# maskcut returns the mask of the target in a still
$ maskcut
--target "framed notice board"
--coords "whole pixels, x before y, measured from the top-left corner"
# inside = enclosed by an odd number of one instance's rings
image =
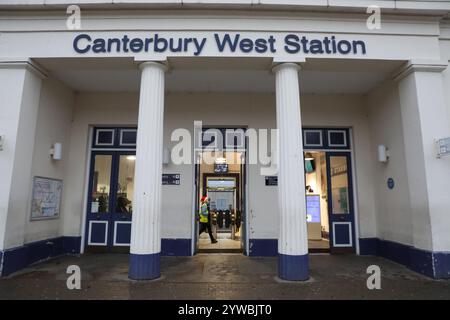
[[[32,193],[31,214],[31,220],[53,219],[59,217],[62,193],[63,184],[62,180],[42,177],[35,176],[33,179],[33,189]]]

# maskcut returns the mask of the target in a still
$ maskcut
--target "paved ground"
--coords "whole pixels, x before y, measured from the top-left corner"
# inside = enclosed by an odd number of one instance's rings
[[[201,254],[194,257],[162,257],[163,278],[159,280],[138,282],[127,279],[128,265],[128,256],[124,254],[104,254],[102,255],[84,255],[80,257],[62,257],[38,264],[12,276],[0,279],[0,299],[420,299],[450,299],[450,280],[432,280],[410,271],[404,267],[381,258],[372,257],[316,255],[310,257],[311,280],[301,283],[281,282],[276,277],[276,258],[249,258],[241,255],[223,254]],[[72,264],[80,265],[82,273],[82,290],[68,290],[66,286],[66,267]],[[367,290],[366,285],[366,267],[373,264],[379,265],[382,271],[381,290]]]

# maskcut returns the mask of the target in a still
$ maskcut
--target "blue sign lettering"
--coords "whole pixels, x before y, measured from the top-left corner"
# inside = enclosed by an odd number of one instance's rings
[[[80,34],[75,37],[73,41],[73,48],[78,54],[95,53],[140,53],[144,52],[165,53],[182,53],[191,54],[197,56],[201,55],[206,47],[208,39],[214,42],[216,49],[221,53],[225,52],[246,54],[255,53],[259,54],[276,53],[277,51],[276,37],[272,35],[257,38],[243,37],[240,33],[233,34],[227,33],[221,34],[215,33],[212,40],[206,37],[164,37],[156,33],[149,37],[131,37],[126,34],[118,38],[106,38],[102,37],[94,38],[88,34]],[[282,49],[289,54],[337,54],[342,55],[355,54],[366,55],[366,43],[361,40],[354,40],[350,41],[344,39],[338,40],[334,35],[330,36],[326,36],[321,39],[309,39],[306,35],[288,34],[284,36]]]

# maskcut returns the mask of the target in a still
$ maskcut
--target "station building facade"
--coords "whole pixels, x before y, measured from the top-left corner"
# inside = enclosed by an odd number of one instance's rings
[[[314,253],[379,255],[433,278],[450,277],[450,157],[446,157],[450,134],[450,26],[448,1],[376,1],[381,11],[381,28],[368,27],[367,1],[231,1],[80,1],[81,27],[73,29],[67,26],[75,9],[65,10],[76,1],[6,0],[0,4],[0,208],[0,271],[4,277],[39,261],[58,255],[114,252],[130,254],[130,279],[152,279],[161,276],[160,255],[189,256],[204,252],[232,252],[249,256],[278,256],[278,277],[288,280],[307,280],[310,272],[308,257]],[[212,236],[219,241],[213,244],[206,233],[199,234],[198,214],[203,196],[208,196]]]

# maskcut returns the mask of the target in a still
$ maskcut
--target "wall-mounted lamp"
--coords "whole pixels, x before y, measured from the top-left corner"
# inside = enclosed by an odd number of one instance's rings
[[[378,161],[386,163],[389,159],[390,155],[389,149],[384,145],[378,145]]]
[[[62,158],[62,144],[58,142],[56,144],[55,142],[50,150],[50,155],[51,155],[53,160],[61,160]]]
[[[164,149],[163,147],[163,156],[162,163],[166,165],[170,163],[170,152],[169,148],[165,147]]]

